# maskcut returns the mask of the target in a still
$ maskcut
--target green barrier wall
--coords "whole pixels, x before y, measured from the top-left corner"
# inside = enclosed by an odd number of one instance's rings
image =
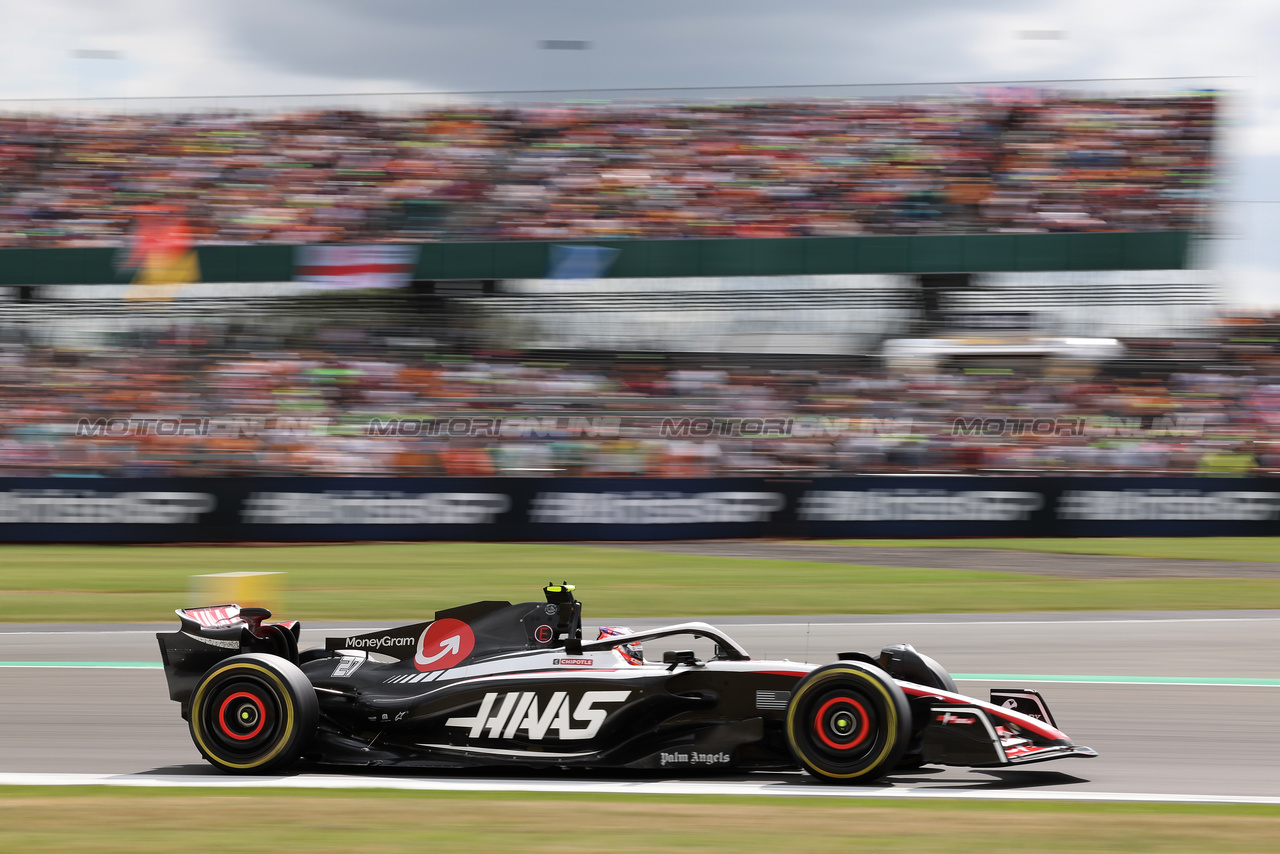
[[[557,244],[609,247],[619,251],[605,278],[895,273],[899,274],[989,272],[1178,269],[1187,267],[1191,234],[1184,232],[989,234],[929,236],[882,236],[817,238],[561,241]],[[546,278],[552,242],[423,243],[414,277],[420,279],[463,279]],[[0,285],[97,284],[130,281],[131,272],[116,268],[123,249],[0,249]],[[293,246],[257,245],[249,246],[208,246],[198,249],[202,281],[211,282],[287,281],[293,278]]]

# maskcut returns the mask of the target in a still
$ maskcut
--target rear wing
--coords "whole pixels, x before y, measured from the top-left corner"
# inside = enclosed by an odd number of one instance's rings
[[[297,664],[298,660],[298,643],[301,627],[299,622],[265,623],[272,613],[267,609],[228,604],[175,610],[181,624],[177,632],[161,632],[156,635],[171,699],[182,704],[182,716],[186,718],[189,698],[201,676],[220,661],[239,654],[252,652],[276,655]]]

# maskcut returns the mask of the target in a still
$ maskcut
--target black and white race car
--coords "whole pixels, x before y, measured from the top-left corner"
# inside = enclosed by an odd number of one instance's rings
[[[266,609],[227,605],[178,610],[181,630],[158,635],[168,685],[200,753],[214,766],[234,773],[270,773],[304,760],[343,766],[390,766],[438,769],[486,766],[692,770],[804,769],[821,780],[859,783],[921,764],[991,767],[1097,755],[1060,732],[1041,697],[1030,689],[992,690],[989,703],[962,695],[946,670],[905,643],[885,647],[878,656],[841,652],[836,662],[820,665],[781,660],[756,660],[718,628],[698,621],[634,632],[605,628],[597,640],[582,639],[581,607],[568,584],[545,587],[545,602],[482,601],[436,613],[434,620],[351,637],[328,638],[324,647],[298,651],[299,622],[269,623]],[[666,649],[659,662],[644,659],[642,644],[670,646],[708,645],[704,660],[688,649]]]

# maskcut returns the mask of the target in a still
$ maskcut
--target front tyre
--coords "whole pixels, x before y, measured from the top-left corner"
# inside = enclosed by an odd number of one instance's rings
[[[201,678],[192,695],[189,716],[189,726],[193,741],[204,757],[213,765],[231,773],[266,773],[284,768],[295,763],[316,732],[318,723],[318,702],[310,682],[297,666],[277,656],[251,653],[225,659],[213,667]]]
[[[911,737],[911,713],[905,694],[895,681],[879,667],[852,661],[846,661],[818,668],[799,682],[792,694],[786,721],[786,733],[789,745],[799,764],[812,775],[823,781],[857,783],[870,782],[892,769],[903,755]]]

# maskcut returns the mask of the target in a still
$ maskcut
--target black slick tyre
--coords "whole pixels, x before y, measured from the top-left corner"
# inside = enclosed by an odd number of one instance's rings
[[[792,693],[785,726],[789,746],[798,763],[810,774],[823,781],[851,783],[870,782],[893,769],[902,756],[911,738],[911,712],[905,695],[893,678],[878,667],[854,661],[845,661],[818,668],[800,681]]]
[[[203,676],[193,692],[190,706],[189,727],[193,741],[205,759],[216,767],[231,773],[258,774],[281,770],[296,762],[315,734],[318,723],[318,702],[310,682],[297,666],[278,656],[250,652],[220,661]]]

